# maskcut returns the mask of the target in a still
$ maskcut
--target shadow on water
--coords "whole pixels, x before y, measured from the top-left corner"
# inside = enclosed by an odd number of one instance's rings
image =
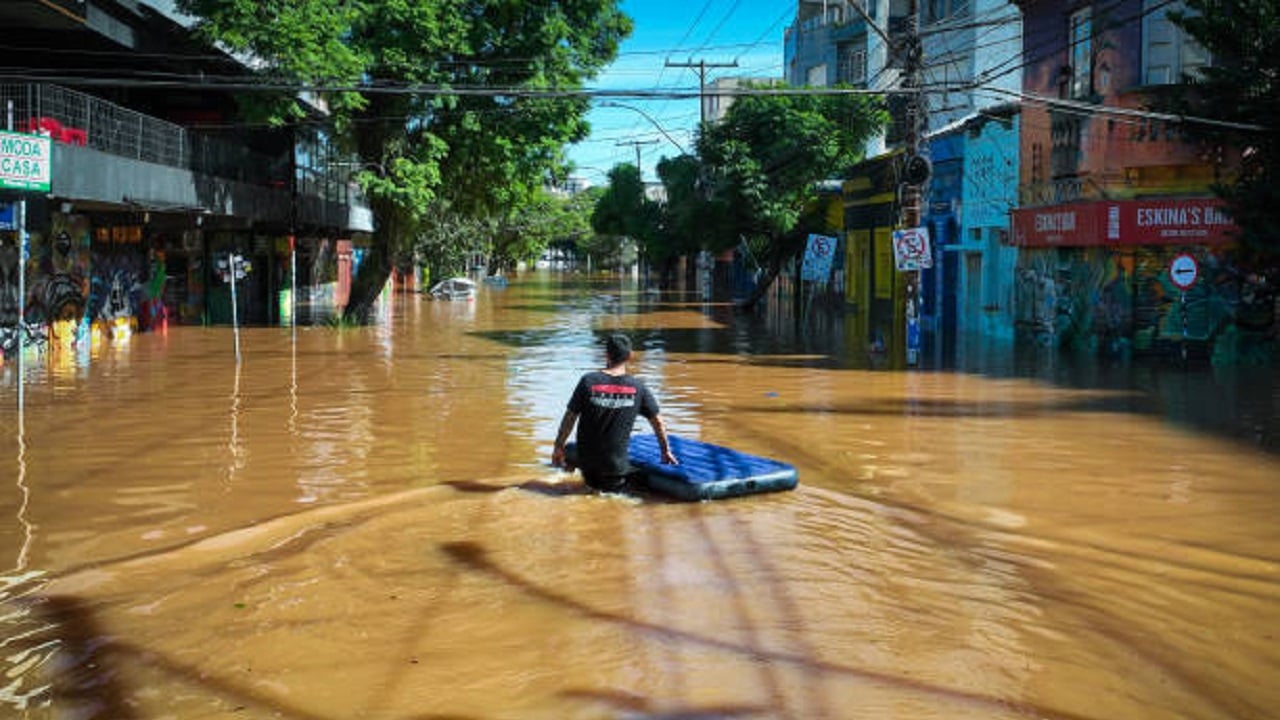
[[[33,648],[45,643],[57,648],[45,672],[49,675],[48,697],[57,702],[61,716],[83,718],[111,718],[115,720],[131,720],[137,716],[128,701],[118,675],[126,659],[119,646],[109,641],[106,634],[97,625],[90,610],[76,598],[65,596],[46,596],[33,601],[32,611],[47,625],[39,634],[39,643],[31,643]]]
[[[441,551],[454,562],[474,572],[481,573],[542,601],[558,605],[589,619],[616,624],[639,634],[668,643],[683,643],[700,648],[737,654],[754,662],[788,667],[807,674],[869,680],[906,689],[953,703],[961,704],[976,711],[1006,712],[1013,708],[1037,717],[1067,720],[1086,720],[1087,716],[1054,710],[1047,707],[1012,702],[1006,699],[926,683],[912,678],[847,666],[818,658],[813,654],[778,651],[675,628],[595,608],[554,589],[543,587],[497,564],[481,544],[461,541],[440,544]],[[730,706],[660,714],[640,717],[673,718],[721,717],[765,712],[766,717],[777,708]],[[613,698],[616,702],[635,705],[638,701],[628,696]]]
[[[100,627],[91,608],[75,596],[45,595],[31,600],[31,610],[45,624],[41,631],[22,638],[21,646],[34,648],[50,646],[56,648],[51,660],[42,670],[48,681],[47,701],[53,703],[57,716],[85,720],[134,720],[141,717],[131,697],[134,690],[125,684],[122,677],[123,669],[150,668],[188,685],[207,688],[222,697],[228,712],[265,711],[275,716],[307,720],[329,720],[326,716],[316,715],[282,702],[236,683],[219,680],[198,668],[183,665],[152,651],[114,638]]]

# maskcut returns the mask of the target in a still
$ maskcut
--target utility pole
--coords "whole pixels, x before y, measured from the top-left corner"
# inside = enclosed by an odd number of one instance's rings
[[[654,144],[660,142],[656,139],[644,140],[618,141],[614,146],[631,145],[635,146],[636,160],[636,165],[638,174],[640,195],[639,200],[642,206],[645,199],[645,190],[641,160],[641,153],[640,149],[641,145]],[[623,272],[622,261],[623,257],[622,246],[619,249],[619,273],[620,283]]]
[[[919,32],[919,0],[909,0],[905,26],[904,48],[905,52],[903,86],[908,92],[906,143],[907,156],[904,176],[903,209],[902,223],[907,231],[920,225],[923,188],[929,177],[929,162],[922,154],[922,138],[926,124],[926,112],[922,90],[923,48]],[[921,295],[919,270],[907,270],[905,274],[905,335],[906,364],[912,366],[918,364],[920,349],[920,309]]]
[[[665,62],[665,67],[695,69],[699,75],[700,87],[699,97],[700,107],[700,123],[705,125],[706,121],[705,89],[707,68],[729,68],[738,66],[736,60],[730,63],[709,63],[704,60],[699,60],[696,64],[691,59],[683,63],[674,63],[669,60]]]
[[[660,141],[653,139],[649,140],[643,140],[621,141],[615,143],[615,146],[631,145],[635,146],[636,160],[636,164],[643,191],[643,173],[641,167],[641,154],[640,145],[655,144]]]

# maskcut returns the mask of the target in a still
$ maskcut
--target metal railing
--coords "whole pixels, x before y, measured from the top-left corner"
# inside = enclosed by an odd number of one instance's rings
[[[21,131],[40,119],[52,119],[65,128],[82,132],[83,141],[88,147],[117,156],[190,170],[218,177],[265,184],[287,180],[288,159],[275,158],[251,151],[241,144],[188,130],[179,125],[140,113],[88,94],[49,84],[0,84],[0,109],[6,113],[13,129]]]

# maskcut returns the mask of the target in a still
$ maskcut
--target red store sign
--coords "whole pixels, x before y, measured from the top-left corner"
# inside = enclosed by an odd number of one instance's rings
[[[1098,201],[1034,208],[1016,209],[1012,212],[1013,228],[1011,244],[1021,247],[1070,247],[1108,245],[1155,245],[1218,244],[1231,242],[1237,228],[1225,212],[1224,205],[1220,200],[1203,198],[1199,199]]]

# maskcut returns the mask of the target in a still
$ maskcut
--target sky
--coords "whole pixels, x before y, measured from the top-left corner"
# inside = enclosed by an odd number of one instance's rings
[[[783,32],[795,16],[796,0],[622,0],[621,9],[633,19],[633,35],[624,40],[614,63],[588,84],[592,90],[683,91],[697,93],[700,84],[697,69],[665,67],[666,63],[738,64],[734,67],[706,68],[707,83],[719,77],[783,77]],[[664,157],[679,156],[682,148],[692,153],[695,132],[699,119],[699,102],[696,97],[685,99],[622,98],[596,99],[588,117],[592,130],[590,138],[569,148],[569,157],[578,167],[574,174],[585,178],[593,185],[607,184],[606,172],[620,163],[635,163],[637,147],[640,152],[642,177],[647,181],[657,181],[656,164]],[[607,107],[608,102],[628,107]]]

